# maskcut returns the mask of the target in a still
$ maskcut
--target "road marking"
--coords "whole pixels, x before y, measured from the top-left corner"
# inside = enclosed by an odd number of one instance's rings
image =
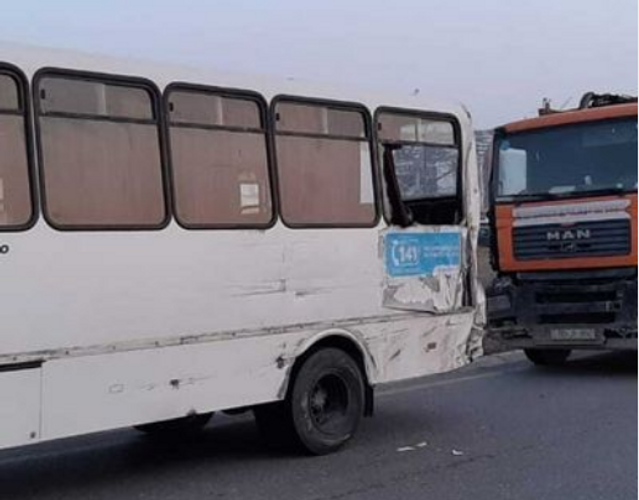
[[[413,391],[445,386],[461,383],[501,376],[524,371],[525,367],[520,369],[512,369],[501,371],[492,371],[488,373],[484,373],[449,379],[430,382],[426,382],[421,384],[395,388],[385,389],[380,389],[379,394],[380,397],[390,396],[402,394]]]

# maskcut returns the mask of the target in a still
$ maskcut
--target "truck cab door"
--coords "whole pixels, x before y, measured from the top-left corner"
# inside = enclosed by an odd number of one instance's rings
[[[461,168],[462,162],[458,133],[454,133],[451,125],[450,140],[432,144],[425,140],[420,142],[416,132],[413,140],[383,140],[383,133],[380,144],[386,204],[386,215],[390,226],[381,232],[380,250],[384,266],[383,305],[388,308],[444,314],[452,313],[470,305],[470,256],[466,254],[468,229],[464,223]],[[385,125],[382,119],[378,129]]]

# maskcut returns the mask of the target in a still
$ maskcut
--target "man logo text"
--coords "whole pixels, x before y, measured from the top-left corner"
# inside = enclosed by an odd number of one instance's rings
[[[591,231],[588,229],[578,229],[574,230],[562,230],[550,231],[546,233],[547,241],[573,241],[589,239],[591,238]]]

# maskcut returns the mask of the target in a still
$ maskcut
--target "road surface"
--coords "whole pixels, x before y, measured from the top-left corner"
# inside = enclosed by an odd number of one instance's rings
[[[532,500],[627,500],[637,498],[637,364],[635,355],[610,354],[581,357],[561,369],[543,370],[532,367],[518,354],[494,355],[455,373],[387,387],[379,395],[375,418],[366,419],[355,442],[342,452],[328,457],[308,458],[272,453],[261,446],[252,418],[218,416],[197,441],[158,444],[131,431],[118,431],[15,450],[0,452],[0,500],[56,499],[73,500],[120,500],[129,499],[178,500],[220,499],[369,500],[415,499]]]

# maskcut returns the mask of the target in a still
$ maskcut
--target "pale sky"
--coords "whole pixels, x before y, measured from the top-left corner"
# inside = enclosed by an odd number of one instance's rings
[[[575,106],[583,92],[590,90],[637,93],[637,0],[231,0],[22,0],[14,2],[2,1],[0,16],[2,40],[205,66],[224,71],[291,77],[404,93],[419,88],[421,93],[463,102],[472,112],[477,128],[486,128],[534,114],[543,97],[552,98],[554,106]]]

